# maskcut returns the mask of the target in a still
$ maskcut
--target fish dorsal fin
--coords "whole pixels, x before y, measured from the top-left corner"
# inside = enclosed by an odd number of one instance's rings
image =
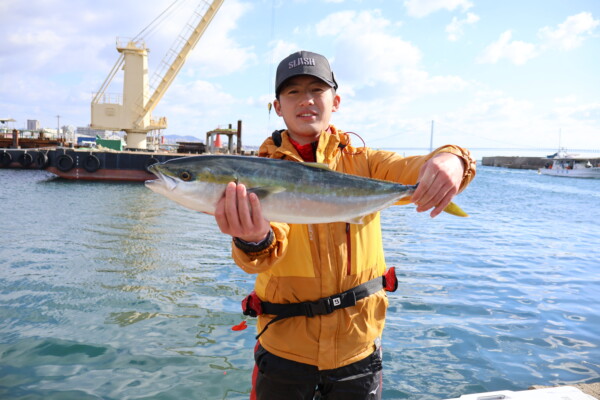
[[[248,188],[247,191],[249,193],[253,193],[257,195],[259,199],[263,199],[272,194],[274,194],[279,193],[285,191],[285,188],[280,186],[263,186],[265,187],[260,187]]]
[[[314,168],[331,171],[331,170],[328,165],[324,164],[325,163],[311,162],[302,162],[302,164],[309,167]]]

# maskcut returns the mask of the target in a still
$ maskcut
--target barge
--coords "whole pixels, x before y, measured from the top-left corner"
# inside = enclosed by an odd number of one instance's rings
[[[156,178],[146,169],[152,164],[165,161],[169,159],[182,157],[186,154],[136,151],[109,151],[86,149],[57,148],[48,152],[48,161],[45,169],[61,178],[73,180],[114,181],[143,181]]]

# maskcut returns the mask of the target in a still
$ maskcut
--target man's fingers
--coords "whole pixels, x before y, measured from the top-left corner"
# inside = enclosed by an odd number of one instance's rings
[[[439,208],[441,206],[442,211],[457,193],[457,188],[453,186],[452,182],[447,174],[441,172],[436,175],[436,179],[430,186],[425,188],[420,198],[415,201],[418,212],[422,212],[427,211],[432,208]],[[441,211],[435,210],[437,216]]]
[[[440,199],[446,194],[448,187],[444,174],[440,172],[437,172],[433,175],[425,175],[425,180],[419,183],[419,186],[417,190],[422,188],[422,190],[416,199],[413,198],[414,202],[418,206],[418,211],[425,211],[437,205]]]
[[[257,195],[252,193],[248,196],[250,201],[251,211],[251,216],[253,225],[259,226],[263,223],[264,219],[262,214],[262,210],[259,199]]]
[[[222,232],[227,234],[231,234],[231,228],[229,223],[229,219],[228,202],[231,199],[228,199],[228,188],[231,192],[228,185],[225,190],[222,197],[218,201],[215,208],[215,219],[219,227]],[[233,184],[233,188],[235,188],[235,184]]]
[[[420,212],[426,211],[436,206],[441,198],[445,195],[443,188],[430,187],[428,191],[423,195],[421,199],[416,202],[417,207],[417,211]]]
[[[232,232],[238,230],[240,225],[238,213],[237,196],[237,186],[235,182],[230,182],[227,186],[225,192],[225,214],[229,228]]]
[[[449,205],[451,201],[454,196],[450,191],[446,195],[438,205],[434,208],[430,214],[431,218],[434,218],[443,212],[444,209]]]
[[[248,195],[246,187],[242,184],[238,184],[236,189],[237,193],[237,209],[240,226],[241,231],[245,232],[252,228],[253,224],[251,214],[251,208],[250,210]]]
[[[439,177],[440,171],[439,167],[430,159],[421,169],[420,174],[418,180],[418,186],[413,196],[413,201],[418,204],[419,202],[423,203],[431,200],[431,187],[433,187],[437,184],[435,183],[440,181]]]
[[[227,233],[227,221],[225,216],[224,207],[224,197],[217,202],[215,210],[215,219],[220,229],[223,233]]]

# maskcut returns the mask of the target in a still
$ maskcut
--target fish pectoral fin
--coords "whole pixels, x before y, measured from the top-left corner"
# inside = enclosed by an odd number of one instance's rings
[[[285,188],[284,188],[280,186],[263,186],[265,187],[260,187],[248,188],[247,191],[249,193],[253,193],[257,195],[259,199],[263,199],[272,194],[280,193],[281,192],[285,191]]]
[[[452,202],[443,210],[443,211],[452,215],[453,215],[461,217],[468,217],[469,215],[465,212],[456,204]]]
[[[360,216],[348,220],[342,221],[351,224],[362,224],[364,219],[364,216]]]

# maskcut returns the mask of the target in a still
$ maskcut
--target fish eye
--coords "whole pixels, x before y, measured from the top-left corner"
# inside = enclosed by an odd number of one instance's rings
[[[187,182],[188,180],[189,182],[192,178],[192,174],[188,171],[182,171],[179,175],[180,179]]]

